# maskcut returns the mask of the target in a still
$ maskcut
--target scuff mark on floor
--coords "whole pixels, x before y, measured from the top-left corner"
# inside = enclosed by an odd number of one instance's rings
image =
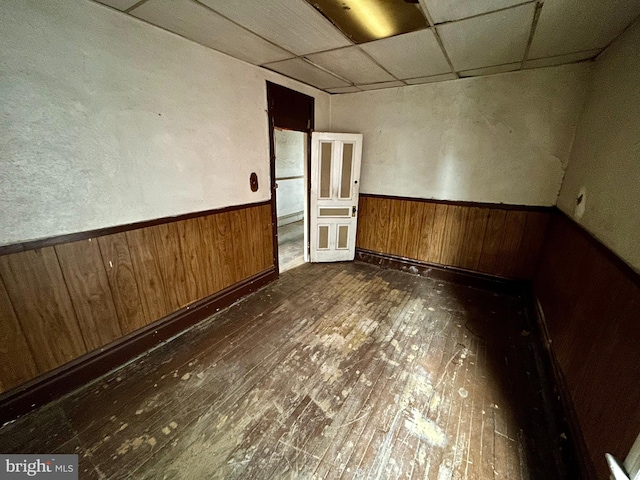
[[[412,409],[412,416],[414,417],[405,420],[405,426],[408,431],[414,435],[425,441],[430,445],[437,447],[442,447],[446,446],[447,440],[445,433],[442,430],[435,422],[428,418],[423,417],[421,413],[416,409]]]

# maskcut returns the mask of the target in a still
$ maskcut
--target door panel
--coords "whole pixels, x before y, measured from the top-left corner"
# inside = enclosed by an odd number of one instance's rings
[[[349,261],[354,259],[357,222],[360,168],[362,151],[362,135],[334,133],[312,132],[311,170],[311,207],[310,218],[311,262]]]

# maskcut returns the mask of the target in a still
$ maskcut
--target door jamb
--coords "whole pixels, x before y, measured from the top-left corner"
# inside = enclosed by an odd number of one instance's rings
[[[309,260],[309,219],[311,176],[311,135],[314,129],[315,105],[315,98],[274,83],[266,81],[269,133],[271,192],[271,203],[273,257],[276,273],[279,277],[278,234],[276,200],[276,169],[275,138],[274,131],[275,127],[307,133],[307,146],[305,172],[306,182],[305,188],[306,204],[304,223],[305,237],[304,253],[305,261]],[[284,102],[277,102],[278,96],[281,101],[284,97]]]

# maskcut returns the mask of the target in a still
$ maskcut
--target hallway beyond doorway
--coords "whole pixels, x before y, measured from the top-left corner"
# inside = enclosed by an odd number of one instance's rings
[[[304,221],[300,220],[278,228],[279,267],[280,273],[296,267],[304,263]]]

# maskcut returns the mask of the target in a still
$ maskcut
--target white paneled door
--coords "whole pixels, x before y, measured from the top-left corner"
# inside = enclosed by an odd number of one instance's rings
[[[362,134],[312,132],[311,166],[310,252],[310,262],[326,262],[349,261],[354,260],[358,209],[359,180],[362,150]]]

